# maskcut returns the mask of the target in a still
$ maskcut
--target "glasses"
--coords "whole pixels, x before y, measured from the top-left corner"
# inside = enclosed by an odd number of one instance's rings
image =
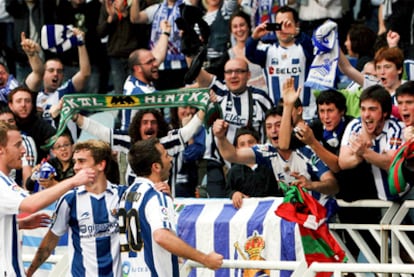
[[[52,148],[55,150],[61,150],[66,149],[72,145],[70,144],[64,144],[60,145],[56,145]]]
[[[246,69],[228,69],[230,70],[226,70],[225,69],[224,74],[232,75],[233,73],[238,75],[241,74],[248,72],[248,70]]]
[[[138,63],[137,65],[149,65],[153,64],[156,60],[156,58],[153,58],[151,59],[146,62],[142,63]]]

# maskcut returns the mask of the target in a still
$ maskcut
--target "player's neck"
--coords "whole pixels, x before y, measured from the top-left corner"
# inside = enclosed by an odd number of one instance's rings
[[[89,185],[86,185],[85,187],[88,192],[95,194],[100,194],[104,192],[106,190],[107,186],[107,181],[106,177],[102,174],[101,176],[97,176],[96,180],[93,184]]]

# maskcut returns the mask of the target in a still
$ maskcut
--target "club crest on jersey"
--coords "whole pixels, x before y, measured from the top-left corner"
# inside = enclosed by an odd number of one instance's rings
[[[57,216],[56,212],[54,212],[51,217],[51,221],[53,224],[56,220]]]
[[[256,146],[260,152],[265,152],[269,151],[269,145],[265,144],[260,144],[262,145],[258,145]]]
[[[11,187],[12,190],[15,191],[22,191],[22,189],[19,185],[15,184],[14,183]]]
[[[392,137],[390,140],[390,145],[400,146],[402,144],[402,140],[400,138],[396,137]]]

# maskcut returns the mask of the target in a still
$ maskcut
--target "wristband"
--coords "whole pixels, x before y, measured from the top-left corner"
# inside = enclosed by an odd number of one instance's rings
[[[80,34],[76,36],[77,40],[77,46],[81,46],[84,45],[84,37],[83,39],[82,34],[81,36]]]
[[[170,37],[170,32],[168,32],[164,31],[165,32],[161,33],[167,36]]]

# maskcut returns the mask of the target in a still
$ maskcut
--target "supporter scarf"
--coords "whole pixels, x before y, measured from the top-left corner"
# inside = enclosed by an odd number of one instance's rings
[[[346,262],[347,260],[345,253],[330,233],[326,219],[326,209],[313,197],[308,193],[304,191],[303,187],[293,185],[289,186],[282,182],[278,182],[284,192],[285,196],[282,204],[276,209],[275,214],[288,221],[294,222],[298,223],[301,236],[303,249],[308,266],[315,262]],[[328,277],[332,276],[332,272],[320,272],[315,275],[317,277]]]
[[[337,66],[339,57],[339,49],[337,28],[337,24],[330,20],[328,20],[316,29],[313,35],[312,39],[314,47],[314,51],[315,57],[310,68],[308,76],[306,81],[305,86],[318,90],[323,90],[334,87]]]
[[[65,25],[55,24],[53,25],[43,25],[41,31],[41,45],[43,49],[48,50],[54,53],[61,53],[70,49],[78,46],[78,41],[77,37],[73,34],[73,25]]]
[[[404,163],[406,160],[414,158],[414,141],[408,141],[400,147],[394,156],[391,165],[389,169],[388,177],[389,189],[391,195],[398,195],[405,192],[409,190],[409,184],[407,183],[407,179],[406,172],[404,172],[404,168],[405,164]]]
[[[326,142],[331,146],[335,148],[338,147],[339,143],[338,134],[341,134],[344,129],[345,125],[345,120],[342,116],[342,118],[337,127],[335,130],[331,131],[326,130],[324,126],[323,129],[324,129],[323,133],[323,137]]]
[[[170,107],[191,106],[206,111],[205,122],[206,126],[211,126],[216,118],[223,117],[219,105],[209,101],[209,89],[184,89],[178,90],[158,91],[157,93],[136,95],[113,95],[91,94],[76,94],[66,95],[62,98],[63,104],[60,115],[60,119],[59,126],[56,133],[42,148],[47,149],[51,147],[55,142],[59,135],[63,133],[67,123],[71,120],[72,116],[81,110],[96,111],[127,109],[145,109]]]
[[[171,26],[171,33],[168,44],[167,53],[164,63],[169,63],[174,60],[185,60],[184,56],[181,52],[181,41],[178,28],[175,23],[175,19],[180,18],[180,14],[179,5],[184,1],[180,0],[176,0],[173,7],[169,9],[167,0],[164,0],[160,5],[158,9],[155,14],[152,24],[151,34],[150,41],[150,48],[153,49],[162,33],[162,30],[160,29],[160,25],[163,20],[168,20]]]

